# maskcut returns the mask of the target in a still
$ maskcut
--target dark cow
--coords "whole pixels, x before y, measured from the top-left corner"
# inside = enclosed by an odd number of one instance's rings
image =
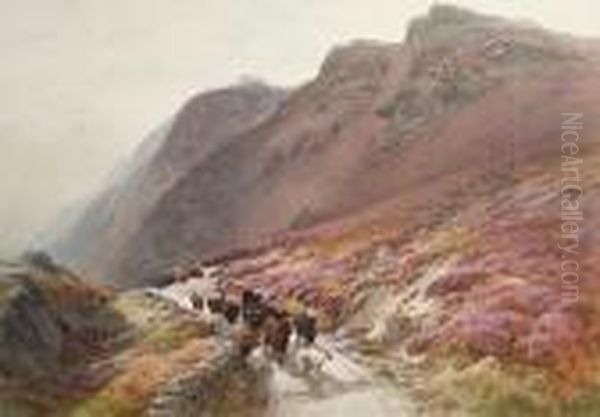
[[[217,295],[219,296],[212,297],[208,299],[207,304],[209,311],[213,314],[221,314],[224,312],[225,304],[225,300],[223,296],[221,295]]]
[[[245,325],[234,328],[231,334],[231,339],[233,343],[234,350],[241,358],[245,358],[252,353],[252,351],[260,345],[260,333],[258,330],[254,329],[247,325]]]
[[[311,346],[315,342],[317,335],[317,322],[316,318],[312,315],[305,312],[302,312],[295,317],[293,323],[295,331],[301,341],[307,346]]]
[[[277,319],[277,324],[276,331],[274,337],[272,341],[272,348],[277,360],[280,362],[284,360],[287,353],[290,337],[292,333],[292,326],[289,319],[286,314],[281,314]]]
[[[225,301],[224,304],[222,313],[228,322],[228,323],[232,325],[236,323],[238,319],[240,314],[240,310],[241,310],[239,305],[233,302],[227,301]]]
[[[268,307],[263,303],[263,299],[261,295],[250,290],[245,290],[242,295],[242,305],[241,310],[243,321],[251,327],[257,329],[263,325],[267,315]]]
[[[196,310],[202,311],[204,308],[204,300],[201,296],[196,293],[193,293],[190,298],[190,302],[191,302],[193,308]]]
[[[261,294],[257,293],[252,290],[244,290],[242,294],[242,309],[245,309],[250,308],[255,305],[262,304],[263,302],[263,298]]]
[[[263,327],[263,344],[266,350],[267,354],[272,355],[280,364],[285,359],[288,349],[289,342],[292,331],[292,326],[289,317],[286,313],[279,311],[269,307],[267,310],[267,315]]]

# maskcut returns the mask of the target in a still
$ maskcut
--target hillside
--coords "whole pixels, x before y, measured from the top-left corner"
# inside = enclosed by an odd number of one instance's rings
[[[4,417],[63,417],[68,416],[129,417],[141,415],[152,408],[152,403],[169,399],[176,405],[180,402],[197,411],[198,402],[187,399],[185,389],[191,384],[196,392],[205,391],[205,395],[214,395],[237,371],[214,340],[210,325],[200,317],[170,300],[147,291],[117,293],[109,288],[87,284],[83,279],[62,267],[18,262],[0,265],[0,401],[0,414]],[[169,384],[176,381],[180,384],[174,389]]]
[[[186,177],[194,166],[205,163],[213,151],[225,145],[240,132],[251,128],[273,113],[286,93],[282,90],[268,87],[258,83],[246,83],[238,86],[198,95],[185,104],[173,120],[150,135],[139,147],[129,161],[123,164],[113,176],[104,190],[84,207],[67,227],[62,227],[54,241],[49,245],[54,255],[63,261],[72,264],[96,277],[113,284],[126,284],[112,275],[114,266],[125,261],[120,258],[125,255],[124,247],[140,229],[148,216],[161,199],[177,182]]]
[[[555,139],[560,133],[560,114],[574,108],[591,115],[599,108],[593,93],[597,81],[598,45],[547,32],[537,27],[480,15],[442,5],[413,22],[403,43],[360,42],[337,48],[326,58],[317,78],[286,94],[264,87],[234,88],[198,96],[179,113],[166,139],[153,158],[92,206],[109,212],[96,218],[107,219],[87,243],[73,238],[81,252],[76,262],[91,276],[125,287],[159,281],[172,267],[192,259],[260,241],[276,234],[293,232],[359,214],[387,201],[402,199],[402,228],[418,230],[420,222],[437,222],[441,212],[496,192],[499,187],[512,187],[512,170],[560,156]],[[587,117],[588,147],[593,148],[594,117]],[[85,218],[78,227],[86,228]]]
[[[91,284],[63,267],[16,263],[0,266],[0,408],[11,416],[129,417],[260,416],[331,416],[349,410],[348,415],[431,417],[597,417],[600,413],[600,253],[596,249],[600,233],[600,41],[552,33],[530,23],[514,22],[447,6],[437,6],[412,22],[403,43],[361,41],[333,49],[315,79],[289,92],[253,83],[202,94],[190,101],[161,134],[143,145],[130,164],[90,206],[60,245]],[[319,323],[318,347],[331,355],[312,372],[295,372],[296,350],[276,364],[261,352],[232,366],[230,353],[237,349],[235,337],[226,338],[212,316],[190,309],[190,297],[202,288],[212,297],[217,285],[235,302],[245,288],[261,293],[269,307],[293,314],[304,309],[315,313]],[[174,283],[167,275],[175,266],[185,273]]]

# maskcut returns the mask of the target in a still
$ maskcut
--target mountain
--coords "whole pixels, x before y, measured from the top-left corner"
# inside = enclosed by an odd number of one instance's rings
[[[139,229],[156,204],[172,186],[186,176],[193,167],[204,162],[214,150],[226,144],[241,131],[252,128],[274,112],[285,95],[285,91],[265,86],[257,82],[249,82],[238,86],[199,95],[189,100],[173,120],[151,134],[140,146],[129,161],[117,170],[104,190],[87,204],[76,218],[68,222],[68,227],[63,227],[54,242],[49,244],[54,255],[63,261],[77,266],[84,271],[91,271],[94,277],[112,277],[113,266],[125,261],[119,258],[124,254],[124,247]],[[106,278],[108,282],[119,283],[114,278]],[[166,271],[160,270],[158,275]]]
[[[135,151],[131,158],[127,158],[126,162],[120,164],[107,181],[107,185],[99,195],[94,195],[90,201],[84,199],[74,204],[61,212],[59,218],[46,231],[45,235],[34,238],[29,245],[33,247],[48,247],[52,248],[53,255],[65,262],[75,261],[85,257],[87,249],[98,234],[110,224],[120,194],[125,187],[134,187],[139,178],[143,176],[147,166],[163,144],[171,128],[171,122],[153,131]]]
[[[474,417],[507,416],[594,417],[600,408],[600,286],[599,231],[600,185],[600,41],[551,33],[527,22],[513,22],[449,6],[434,6],[427,15],[414,20],[403,43],[358,42],[336,49],[327,57],[316,79],[290,92],[252,84],[199,95],[183,109],[153,152],[117,181],[110,205],[101,195],[89,210],[107,210],[107,221],[89,241],[79,240],[84,255],[77,261],[96,277],[123,287],[146,286],[161,281],[165,270],[175,266],[186,270],[194,260],[222,271],[222,285],[232,299],[248,287],[261,293],[270,305],[292,312],[308,307],[317,314],[323,344],[344,357],[343,374],[356,357],[367,371],[369,387],[385,386],[373,399],[363,385],[324,376],[290,376],[293,394],[268,403],[284,416],[303,400],[309,415],[327,415],[332,403],[349,406],[408,397],[419,406],[408,415]],[[0,331],[5,332],[0,347],[0,383],[24,383],[18,375],[33,375],[43,381],[28,392],[0,390],[0,404],[60,410],[57,415],[172,416],[194,415],[217,399],[217,415],[241,415],[252,410],[227,398],[245,399],[244,394],[217,383],[231,370],[213,355],[218,349],[199,316],[157,294],[166,294],[153,288],[117,292],[85,283],[63,269],[46,271],[0,273]],[[84,346],[81,363],[73,369],[60,362],[62,346]],[[192,280],[163,289],[185,302],[202,280]],[[286,389],[285,364],[271,373],[269,396]],[[100,329],[102,344],[89,346],[81,322]],[[74,287],[86,294],[54,301],[58,295]],[[48,375],[66,366],[69,371],[56,382]],[[73,381],[86,382],[73,399]],[[305,400],[297,387],[312,383]],[[251,379],[240,385],[263,389]],[[325,373],[340,363],[321,364]],[[57,386],[51,393],[37,387]]]
[[[551,160],[559,161],[560,113],[577,111],[586,113],[586,130],[590,135],[585,149],[594,148],[595,113],[599,107],[594,92],[598,67],[598,43],[551,33],[533,25],[484,16],[450,6],[438,6],[411,24],[404,43],[361,41],[332,50],[315,79],[289,92],[270,94],[262,106],[252,94],[238,103],[237,111],[226,112],[216,101],[223,96],[225,102],[237,94],[236,88],[199,96],[178,115],[170,136],[145,168],[144,182],[126,181],[114,203],[110,222],[85,245],[86,253],[79,261],[91,275],[125,287],[157,281],[173,266],[195,258],[210,258],[213,254],[283,236],[301,234],[312,228],[358,221],[364,217],[382,218],[409,236],[468,206],[515,186],[515,172]],[[261,86],[260,95],[271,90]]]

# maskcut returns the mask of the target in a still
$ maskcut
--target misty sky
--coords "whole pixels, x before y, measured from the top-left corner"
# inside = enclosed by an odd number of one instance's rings
[[[66,207],[92,193],[114,168],[147,133],[167,119],[187,97],[201,90],[234,82],[242,75],[255,75],[274,83],[289,85],[298,83],[313,76],[327,51],[332,45],[358,38],[375,38],[394,41],[402,40],[407,21],[416,14],[424,12],[434,1],[416,0],[81,0],[0,0],[0,233],[0,256],[22,248],[35,232],[41,230]],[[586,35],[598,35],[600,5],[594,0],[467,0],[453,2],[485,12],[536,20],[550,28]]]

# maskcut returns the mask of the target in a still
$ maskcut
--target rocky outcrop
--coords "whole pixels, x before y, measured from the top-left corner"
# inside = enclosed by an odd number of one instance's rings
[[[126,326],[119,315],[109,313],[105,307],[110,296],[108,292],[87,285],[65,270],[41,271],[32,266],[19,264],[3,268],[0,272],[0,361],[0,377],[8,379],[36,380],[53,376],[63,368],[67,362],[78,356],[78,360],[85,361],[85,356],[102,348],[103,343]]]
[[[409,25],[406,38],[407,42],[414,48],[418,50],[424,50],[428,48],[436,47],[442,44],[450,44],[459,41],[465,41],[466,38],[480,36],[487,33],[488,34],[501,27],[509,28],[510,24],[506,21],[499,18],[480,14],[467,9],[452,5],[434,5],[425,16],[414,19]]]

